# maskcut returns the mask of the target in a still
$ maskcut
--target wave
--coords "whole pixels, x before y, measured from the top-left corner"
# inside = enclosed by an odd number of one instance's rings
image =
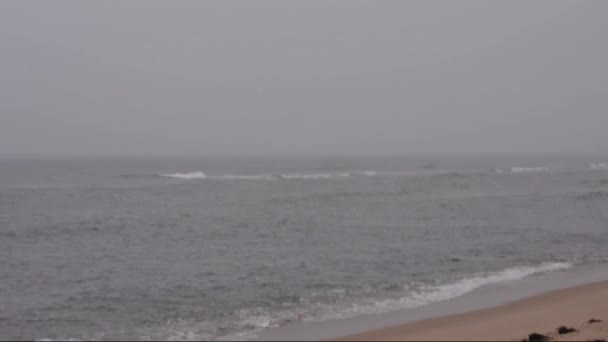
[[[208,178],[207,175],[202,172],[198,171],[200,172],[184,173],[163,174],[158,175],[161,177],[172,178],[185,180],[204,179]]]
[[[409,309],[455,298],[471,292],[483,286],[522,279],[532,275],[569,269],[574,265],[568,262],[547,262],[536,265],[513,267],[499,271],[475,275],[445,284],[407,287],[401,298],[381,299],[373,298],[365,299],[355,298],[355,302],[348,301],[345,289],[330,289],[329,291],[342,298],[343,302],[330,305],[321,303],[277,310],[265,307],[253,307],[236,311],[233,317],[221,322],[201,321],[197,319],[181,321],[177,320],[169,321],[167,325],[161,327],[161,331],[143,331],[147,337],[150,332],[155,339],[174,340],[251,340],[259,337],[261,332],[266,329],[280,327],[297,322],[308,321],[323,321],[350,318],[361,315],[383,313],[398,310]],[[36,341],[53,341],[53,339],[40,338]]]
[[[369,176],[376,176],[378,174],[377,171],[363,171],[361,172],[353,172],[352,174],[356,176],[358,175]]]
[[[594,170],[608,170],[608,163],[606,162],[602,162],[604,163],[593,163],[588,165],[589,169]]]
[[[454,283],[429,288],[406,299],[406,301],[415,306],[423,305],[454,298],[463,295],[483,286],[509,281],[519,280],[531,275],[567,269],[572,267],[573,263],[563,262],[551,262],[533,266],[508,268],[502,271],[485,275],[480,275],[463,279]]]
[[[338,178],[366,176],[373,176],[377,175],[377,171],[357,171],[337,173],[296,173],[274,174],[234,174],[208,175],[202,172],[198,171],[199,172],[185,173],[159,174],[154,176],[160,177],[187,180],[198,180],[202,179],[223,180],[306,180],[314,180]],[[134,178],[136,177],[131,175],[130,178]]]
[[[504,169],[495,169],[495,172],[500,174],[509,173],[513,174],[526,173],[540,173],[548,171],[549,170],[545,167],[510,167],[512,168],[506,170]]]
[[[568,262],[549,262],[531,266],[524,266],[508,268],[501,271],[476,275],[446,284],[420,286],[414,289],[407,289],[403,296],[399,298],[383,299],[358,299],[354,302],[331,305],[319,304],[292,310],[285,310],[270,312],[266,309],[258,308],[240,310],[237,320],[230,325],[234,332],[228,335],[212,336],[219,340],[240,340],[257,338],[262,330],[279,327],[299,321],[322,321],[351,318],[362,315],[382,313],[399,310],[410,309],[430,304],[455,298],[471,292],[483,286],[519,280],[532,275],[568,269],[574,265]]]
[[[370,176],[376,176],[378,173],[375,171],[352,171],[350,172],[333,173],[315,174],[305,174],[307,173],[299,174],[282,174],[277,176],[278,178],[285,179],[317,179],[340,178],[347,177]]]
[[[332,174],[282,174],[277,176],[278,178],[283,179],[325,179],[332,178]]]
[[[480,274],[451,283],[439,285],[424,286],[414,291],[399,299],[390,299],[377,301],[371,304],[361,306],[357,305],[351,308],[350,312],[343,313],[341,318],[346,318],[365,313],[381,313],[395,310],[408,309],[430,304],[455,298],[473,291],[483,286],[505,282],[519,280],[531,275],[545,273],[553,271],[563,270],[571,268],[574,264],[567,262],[549,262],[534,266],[513,267],[498,272],[485,274]]]
[[[230,174],[226,175],[222,175],[211,177],[208,178],[227,180],[270,180],[277,179],[278,177],[274,175],[243,175],[233,174]]]

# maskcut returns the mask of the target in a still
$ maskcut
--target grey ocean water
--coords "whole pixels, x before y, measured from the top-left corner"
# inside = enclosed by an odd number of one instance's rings
[[[0,339],[253,339],[261,329],[285,325],[295,321],[326,320],[414,307],[462,295],[482,285],[523,278],[531,275],[604,262],[608,254],[608,157],[485,157],[265,158],[66,158],[62,159],[4,158],[0,162]]]

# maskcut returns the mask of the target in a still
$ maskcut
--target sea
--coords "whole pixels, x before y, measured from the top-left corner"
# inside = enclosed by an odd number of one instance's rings
[[[261,332],[304,322],[319,322],[411,309],[463,296],[479,287],[608,262],[608,156],[468,156],[296,157],[4,157],[0,160],[0,339],[37,340],[246,340],[258,338]]]

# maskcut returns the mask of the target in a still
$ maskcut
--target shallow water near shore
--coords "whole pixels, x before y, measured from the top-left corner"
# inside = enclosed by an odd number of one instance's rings
[[[340,319],[430,306],[504,284],[599,266],[608,258],[608,170],[602,168],[608,157],[524,157],[294,158],[176,158],[0,159],[0,255],[5,262],[0,268],[0,335],[8,339],[249,339],[277,330],[304,325],[300,322],[335,322]]]
[[[484,285],[460,296],[416,307],[375,314],[366,314],[345,319],[297,323],[292,325],[274,329],[268,329],[260,333],[259,340],[272,340],[276,341],[285,340],[330,340],[418,321],[480,310],[543,294],[551,291],[574,287],[608,280],[608,265],[604,262],[594,264],[580,265],[570,269],[537,274],[520,279]]]

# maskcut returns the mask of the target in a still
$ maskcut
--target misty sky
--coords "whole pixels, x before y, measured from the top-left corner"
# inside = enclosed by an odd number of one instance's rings
[[[608,1],[486,1],[310,1],[184,1],[48,1],[2,0],[0,4],[0,154],[292,154],[531,153],[607,153],[608,144]]]

